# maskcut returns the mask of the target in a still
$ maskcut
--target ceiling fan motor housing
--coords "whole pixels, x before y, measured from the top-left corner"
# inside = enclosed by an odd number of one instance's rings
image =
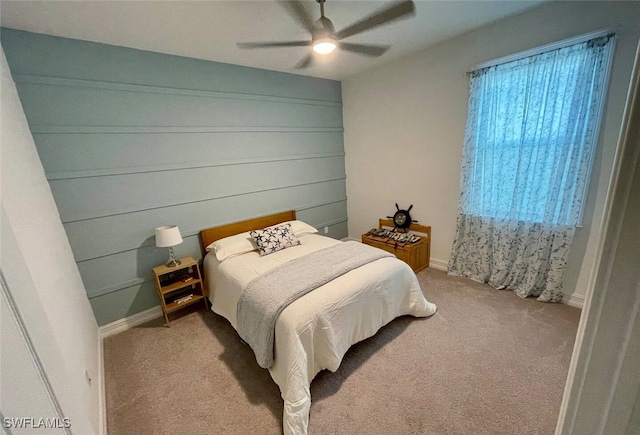
[[[313,35],[313,41],[320,38],[329,37],[333,38],[335,33],[335,29],[333,23],[327,18],[322,16],[317,20],[315,22],[315,31]]]

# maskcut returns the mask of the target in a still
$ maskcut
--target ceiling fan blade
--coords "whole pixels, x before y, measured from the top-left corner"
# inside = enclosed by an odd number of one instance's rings
[[[386,52],[391,46],[370,45],[366,44],[358,44],[341,42],[337,45],[339,45],[340,49],[372,57],[376,57],[380,56]]]
[[[315,33],[314,32],[314,21],[309,14],[303,3],[298,1],[284,0],[278,1],[287,11],[294,19],[296,22],[311,34]]]
[[[245,49],[262,48],[285,47],[297,47],[310,46],[312,43],[312,41],[282,41],[280,42],[253,42],[237,43],[237,47]]]
[[[396,2],[353,24],[340,31],[335,34],[336,40],[338,40],[357,34],[402,18],[407,18],[415,14],[415,6],[412,0],[400,2],[401,3]]]
[[[296,64],[295,68],[298,69],[306,68],[306,67],[310,66],[313,60],[313,56],[311,53],[304,58],[297,64]]]

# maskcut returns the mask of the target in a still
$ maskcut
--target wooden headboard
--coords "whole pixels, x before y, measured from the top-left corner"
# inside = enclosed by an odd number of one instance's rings
[[[287,211],[265,216],[250,219],[243,221],[205,229],[200,231],[200,238],[203,255],[206,254],[206,247],[215,241],[220,239],[241,233],[274,225],[284,222],[297,219],[295,209]]]

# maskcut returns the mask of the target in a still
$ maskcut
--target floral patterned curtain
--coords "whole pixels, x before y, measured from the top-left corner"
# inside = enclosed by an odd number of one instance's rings
[[[475,71],[471,74],[469,106],[461,173],[460,211],[448,269],[450,274],[463,276],[482,282],[487,282],[495,288],[515,290],[521,297],[534,296],[543,301],[559,301],[562,297],[562,282],[570,247],[576,228],[580,221],[595,143],[601,105],[606,88],[606,76],[613,44],[613,34],[544,53]]]

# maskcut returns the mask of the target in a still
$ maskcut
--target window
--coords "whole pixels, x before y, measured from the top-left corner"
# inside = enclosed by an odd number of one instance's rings
[[[463,158],[461,197],[461,212],[464,214],[510,220],[568,225],[579,225],[594,150],[613,42],[613,35],[607,35],[521,59],[477,70],[471,73],[469,109]]]

